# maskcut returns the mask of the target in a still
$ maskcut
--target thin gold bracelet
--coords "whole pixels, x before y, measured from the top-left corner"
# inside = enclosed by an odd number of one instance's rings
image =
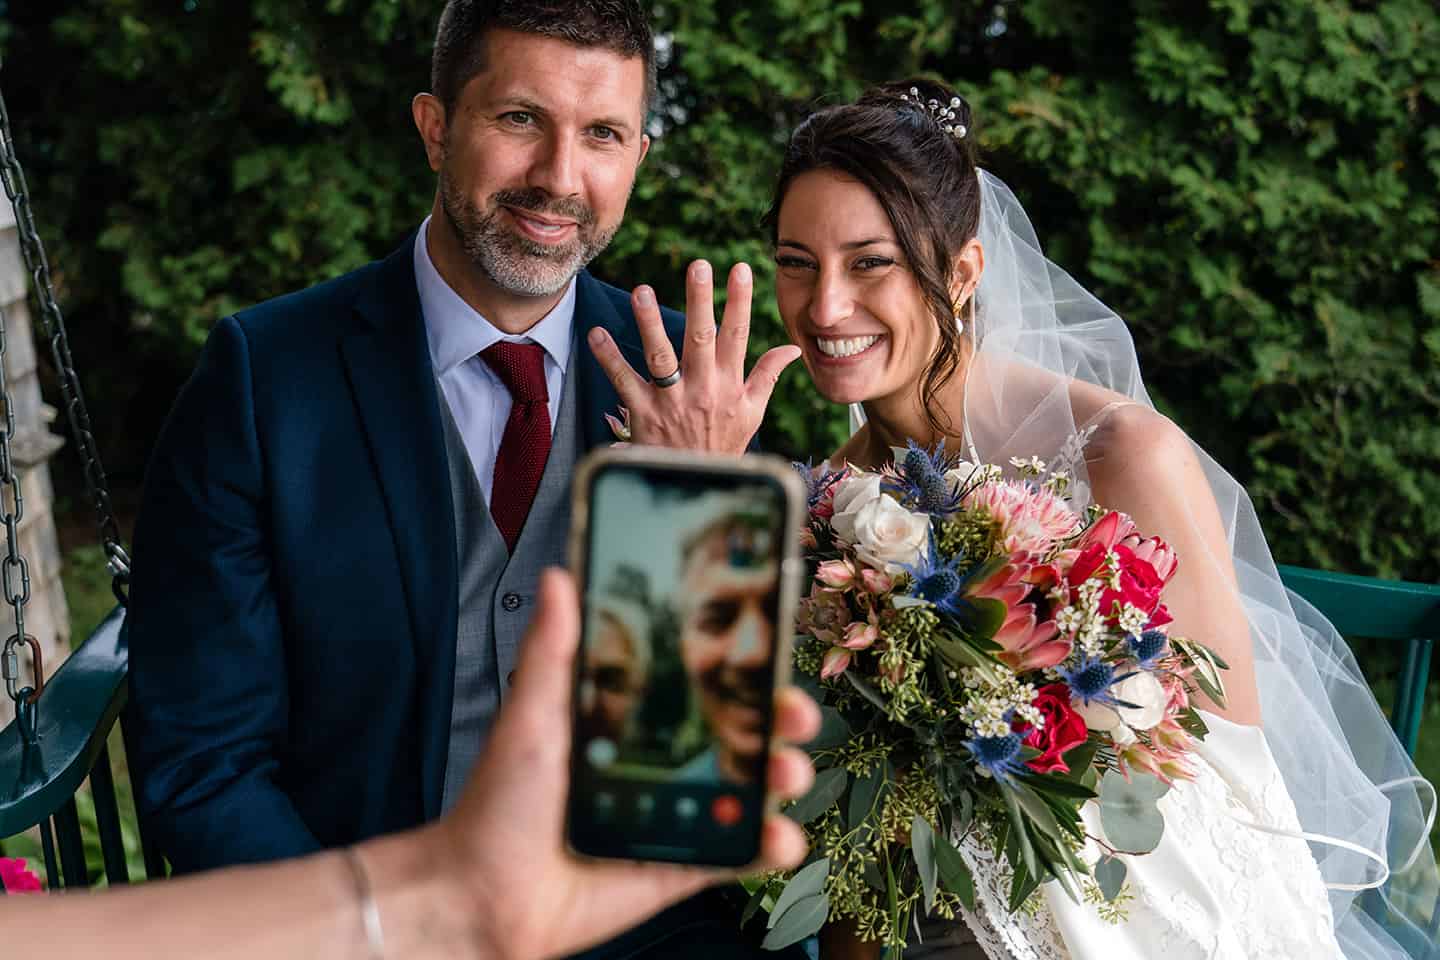
[[[353,878],[370,960],[384,960],[385,955],[383,930],[379,909],[374,897],[368,873],[363,861],[356,848],[350,847],[343,851],[345,860],[349,866]]]

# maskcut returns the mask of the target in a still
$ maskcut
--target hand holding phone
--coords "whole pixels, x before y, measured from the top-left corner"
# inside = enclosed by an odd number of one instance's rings
[[[577,663],[575,725],[567,837],[574,850],[587,855],[730,866],[749,864],[758,855],[764,815],[776,684],[787,676],[798,573],[798,532],[804,493],[791,467],[771,457],[713,457],[633,447],[606,451],[586,461],[577,472],[571,564],[582,578],[582,644]]]

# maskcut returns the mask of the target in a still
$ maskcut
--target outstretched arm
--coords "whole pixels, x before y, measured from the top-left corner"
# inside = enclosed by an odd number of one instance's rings
[[[284,864],[232,869],[220,873],[99,894],[0,899],[0,927],[11,945],[43,947],[59,957],[102,953],[119,959],[264,957],[268,960],[320,960],[374,956],[362,918],[357,879],[346,857],[358,855],[374,897],[386,956],[414,958],[534,958],[567,955],[611,936],[707,886],[734,877],[718,871],[621,861],[582,863],[565,852],[562,814],[568,778],[573,659],[578,643],[578,600],[569,575],[551,570],[541,580],[539,608],[522,647],[516,682],[463,796],[452,813],[432,825],[360,845],[350,853],[328,852]],[[773,813],[763,826],[762,861],[751,869],[789,868],[804,858],[806,841],[796,823]],[[819,709],[793,687],[779,693],[775,726],[780,735],[800,743],[813,738],[819,728]],[[769,783],[782,798],[800,796],[814,779],[809,759],[793,748],[779,748],[773,752]]]
[[[131,675],[130,725],[135,751],[130,758],[141,816],[178,873],[292,856],[318,850],[318,845],[275,780],[288,722],[286,660],[264,526],[265,500],[261,453],[255,422],[249,351],[243,330],[232,317],[218,324],[161,433],[148,470],[136,532],[131,601],[127,614]]]

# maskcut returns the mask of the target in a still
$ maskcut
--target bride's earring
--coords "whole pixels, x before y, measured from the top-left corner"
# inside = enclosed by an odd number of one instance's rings
[[[963,334],[965,327],[965,321],[962,315],[963,307],[961,301],[957,299],[952,306],[952,312],[957,334]]]

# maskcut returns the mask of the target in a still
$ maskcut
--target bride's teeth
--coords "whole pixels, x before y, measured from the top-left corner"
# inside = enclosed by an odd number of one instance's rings
[[[872,346],[880,337],[872,335],[855,338],[816,338],[817,345],[821,352],[829,357],[843,358],[860,353]]]

